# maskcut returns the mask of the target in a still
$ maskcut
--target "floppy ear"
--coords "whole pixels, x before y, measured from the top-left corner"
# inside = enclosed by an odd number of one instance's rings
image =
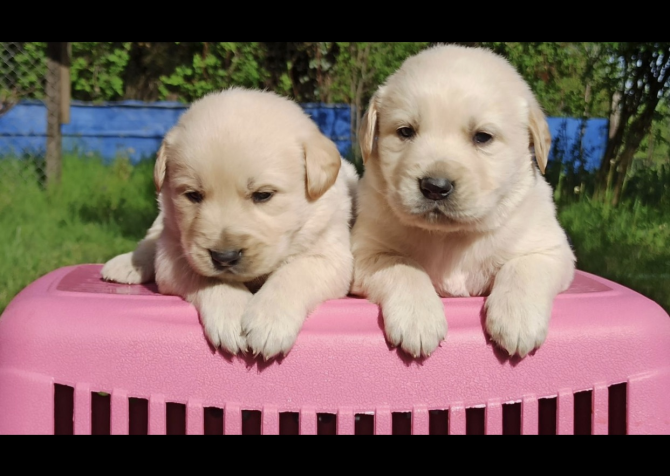
[[[548,156],[551,144],[551,136],[545,115],[535,98],[531,98],[529,106],[529,124],[530,144],[534,149],[536,160],[542,174],[544,174],[548,160]]]
[[[166,169],[166,146],[165,141],[163,141],[157,153],[157,155],[154,170],[154,182],[157,192],[160,192],[165,177]]]
[[[379,93],[378,92],[373,95],[370,101],[368,108],[362,120],[359,130],[359,142],[364,164],[376,151],[377,121],[377,98]]]
[[[163,182],[165,178],[167,162],[167,147],[170,145],[172,137],[174,133],[172,128],[165,136],[158,151],[154,168],[154,182],[157,192],[160,192]]]
[[[315,132],[303,143],[305,157],[306,179],[306,188],[308,197],[312,200],[320,198],[335,182],[341,166],[341,159],[339,151],[334,143],[320,132]]]

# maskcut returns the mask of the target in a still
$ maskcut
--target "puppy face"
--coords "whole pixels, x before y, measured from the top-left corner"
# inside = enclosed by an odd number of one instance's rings
[[[340,157],[336,146],[320,132],[316,126],[297,104],[268,92],[232,89],[219,93],[211,94],[194,103],[177,124],[165,137],[157,158],[154,176],[157,188],[163,195],[166,230],[178,237],[183,252],[193,270],[199,274],[224,280],[244,282],[268,274],[300,246],[301,231],[311,212],[313,205],[334,182],[340,167]]]
[[[442,46],[429,49],[407,60],[375,94],[364,119],[359,137],[366,167],[376,170],[379,181],[377,188],[382,192],[393,211],[406,224],[435,230],[473,229],[481,227],[497,213],[498,205],[516,195],[533,173],[530,147],[534,146],[539,166],[544,170],[550,139],[545,118],[529,88],[515,70],[502,58],[486,50],[449,46]]]

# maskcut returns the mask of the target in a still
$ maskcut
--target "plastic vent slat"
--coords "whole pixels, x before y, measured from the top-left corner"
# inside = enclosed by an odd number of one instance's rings
[[[303,407],[300,412],[299,422],[301,435],[317,435],[317,414],[315,409],[311,407]]]
[[[522,401],[521,431],[522,435],[538,435],[539,414],[538,401],[536,397],[532,396],[525,396]]]
[[[279,413],[276,406],[272,405],[267,405],[263,407],[262,416],[262,434],[267,435],[278,435],[280,431]]]
[[[186,433],[190,435],[202,435],[205,431],[204,421],[205,415],[205,409],[204,409],[201,401],[190,399],[186,405]]]
[[[337,435],[355,435],[355,416],[353,410],[350,408],[342,408],[338,410],[337,419]]]
[[[150,435],[166,435],[166,403],[164,395],[153,395],[149,398],[148,415],[148,431]]]
[[[452,405],[449,409],[449,435],[466,435],[466,411],[463,405],[461,403]]]
[[[111,435],[127,435],[129,432],[129,422],[130,418],[129,413],[129,403],[127,391],[120,389],[116,389],[112,391],[111,398]]]
[[[502,435],[503,429],[503,422],[502,405],[498,399],[493,399],[488,402],[486,410],[486,425],[485,432],[489,435]]]
[[[229,435],[242,435],[242,415],[241,410],[239,404],[230,403],[225,406],[224,411],[224,434]]]
[[[91,407],[91,391],[88,384],[76,384],[74,392],[74,435],[91,435],[91,416],[92,412]]]
[[[413,409],[411,421],[412,421],[412,435],[428,435],[430,425],[428,409],[425,405],[415,405]]]

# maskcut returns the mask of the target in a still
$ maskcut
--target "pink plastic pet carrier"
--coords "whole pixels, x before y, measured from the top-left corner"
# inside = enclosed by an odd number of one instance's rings
[[[538,351],[522,360],[507,358],[485,338],[481,314],[484,298],[445,298],[450,335],[430,358],[415,362],[385,343],[379,308],[363,299],[349,298],[325,302],[307,319],[292,351],[282,360],[266,362],[227,356],[211,349],[205,338],[195,308],[179,298],[159,295],[153,286],[110,284],[99,279],[100,264],[60,268],[35,281],[14,298],[0,319],[0,434],[499,434],[670,434],[670,318],[656,303],[620,285],[580,271],[568,291],[556,297],[548,340]]]

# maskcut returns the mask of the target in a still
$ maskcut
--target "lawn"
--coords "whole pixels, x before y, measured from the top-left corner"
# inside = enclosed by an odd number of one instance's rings
[[[152,175],[152,160],[145,160],[134,166],[121,158],[106,166],[100,159],[67,156],[63,158],[62,186],[47,191],[39,185],[41,178],[35,163],[4,158],[0,162],[0,313],[20,289],[37,278],[61,266],[83,263],[102,263],[119,253],[132,250],[154,218],[157,210]],[[572,240],[578,259],[579,268],[621,283],[655,300],[670,313],[670,212],[639,205],[612,208],[582,200],[559,208],[559,218]]]
[[[61,266],[83,263],[101,263],[119,253],[132,250],[156,215],[155,189],[153,183],[151,161],[146,161],[134,167],[127,161],[119,160],[107,167],[101,160],[65,156],[63,160],[62,186],[52,190],[45,190],[39,186],[39,174],[24,167],[17,167],[17,161],[9,159],[0,160],[0,313],[17,292],[37,278]]]

